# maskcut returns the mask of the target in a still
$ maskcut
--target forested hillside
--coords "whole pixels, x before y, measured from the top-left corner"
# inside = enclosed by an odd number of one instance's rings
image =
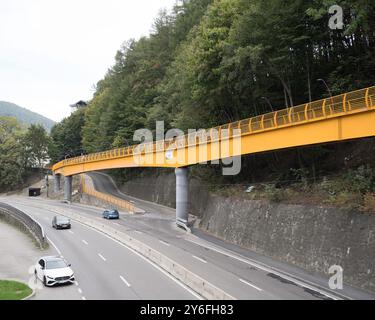
[[[190,0],[176,6],[171,14],[161,13],[155,21],[153,30],[149,37],[126,41],[116,55],[116,61],[104,78],[98,82],[94,97],[86,109],[66,120],[52,131],[53,140],[62,147],[52,156],[55,160],[78,151],[93,152],[132,144],[134,131],[141,128],[155,129],[155,121],[162,120],[166,121],[166,129],[173,127],[185,130],[189,128],[206,128],[328,96],[329,92],[321,79],[326,82],[332,94],[358,89],[375,84],[375,2],[371,0],[340,1],[320,0]],[[295,192],[311,193],[313,188],[324,189],[329,201],[364,205],[374,200],[375,177],[372,158],[366,155],[373,146],[371,141],[364,144],[350,144],[308,148],[245,158],[241,175],[225,179],[216,174],[218,168],[198,167],[193,170],[194,174],[216,186],[231,185],[243,186],[258,182],[269,182],[259,193],[275,200],[291,197],[296,198]],[[344,29],[332,30],[328,27],[328,8],[335,3],[343,7],[344,13]],[[61,145],[62,137],[68,132],[72,138],[67,144]],[[362,181],[361,187],[355,187],[348,181],[352,178]],[[292,187],[291,195],[285,195],[288,184]],[[355,199],[351,199],[348,195],[355,195]]]
[[[21,123],[27,126],[34,124],[39,124],[43,126],[49,132],[55,123],[55,122],[43,116],[24,108],[12,103],[0,101],[0,116],[14,117]]]

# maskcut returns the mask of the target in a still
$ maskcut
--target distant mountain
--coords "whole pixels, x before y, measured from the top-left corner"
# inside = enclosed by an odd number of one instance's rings
[[[12,103],[0,101],[0,116],[14,117],[21,123],[26,125],[35,124],[41,124],[49,133],[51,129],[55,124],[55,122],[37,113],[36,113]]]

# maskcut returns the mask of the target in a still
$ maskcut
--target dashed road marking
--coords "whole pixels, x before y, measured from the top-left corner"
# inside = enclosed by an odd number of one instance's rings
[[[120,276],[120,279],[129,287],[131,287],[130,283],[122,276]]]
[[[106,258],[102,255],[99,253],[98,256],[104,261],[106,261]]]
[[[69,230],[68,232],[73,235],[75,233],[73,231]]]
[[[207,262],[207,261],[203,259],[193,255],[192,257],[197,260],[201,262],[206,264]]]
[[[239,279],[239,281],[257,290],[261,292],[262,291],[263,291],[262,289],[250,283],[249,282],[242,279]]]
[[[81,241],[86,245],[88,245],[88,242],[84,240]]]
[[[82,293],[82,289],[78,288],[78,291],[81,295]]]
[[[161,240],[158,241],[164,245],[169,247],[170,245],[168,242]]]

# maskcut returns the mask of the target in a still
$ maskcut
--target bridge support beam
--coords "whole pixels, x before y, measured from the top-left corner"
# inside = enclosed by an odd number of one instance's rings
[[[64,180],[64,200],[71,202],[72,198],[72,181],[73,177],[71,176],[66,176]]]
[[[175,170],[176,178],[176,222],[178,225],[187,226],[188,222],[188,167],[184,168],[178,168]]]
[[[57,193],[61,190],[61,175],[59,174],[54,174],[54,192]]]

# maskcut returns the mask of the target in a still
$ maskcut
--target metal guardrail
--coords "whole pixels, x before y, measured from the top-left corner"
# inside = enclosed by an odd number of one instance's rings
[[[22,211],[4,203],[0,203],[0,214],[4,214],[10,216],[15,219],[19,222],[32,234],[39,244],[40,244],[41,248],[45,248],[47,241],[44,231],[43,227],[36,221],[30,216]]]
[[[243,136],[305,123],[317,121],[324,119],[333,118],[355,113],[366,111],[375,108],[375,86],[335,96],[305,104],[273,112],[212,128],[185,135],[174,139],[158,141],[154,143],[144,144],[143,151],[137,150],[138,145],[91,154],[62,161],[53,166],[54,171],[66,166],[119,158],[141,154],[145,154],[157,152],[162,152],[168,149],[172,144],[176,144],[177,149],[180,148],[190,147],[231,138],[239,136]],[[240,129],[240,134],[236,133],[235,129]]]
[[[130,213],[135,214],[136,210],[135,206],[131,203],[127,201],[98,191],[93,188],[94,187],[87,186],[86,182],[84,177],[81,176],[81,178],[82,192],[86,194],[94,197],[110,204],[126,210]]]

